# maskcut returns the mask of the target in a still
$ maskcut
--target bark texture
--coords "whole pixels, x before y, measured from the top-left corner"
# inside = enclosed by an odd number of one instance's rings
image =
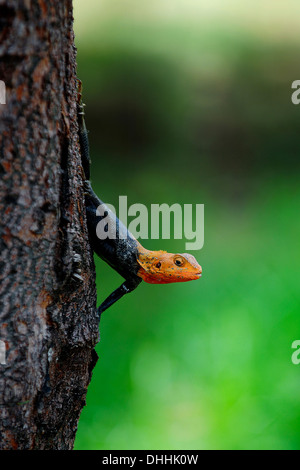
[[[85,403],[86,392],[97,357],[94,348],[98,340],[98,322],[96,311],[95,269],[87,234],[82,181],[82,171],[77,132],[76,105],[76,53],[74,45],[72,7],[72,0],[0,0],[0,79],[6,83],[6,105],[0,105],[0,304],[0,341],[6,346],[5,364],[0,364],[0,449],[72,449],[80,413]],[[81,279],[76,272],[81,267]]]

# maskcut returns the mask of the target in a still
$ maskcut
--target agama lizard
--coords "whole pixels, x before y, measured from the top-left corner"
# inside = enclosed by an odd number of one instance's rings
[[[163,284],[188,281],[199,279],[202,274],[202,268],[191,254],[174,254],[163,251],[149,251],[142,246],[117,217],[97,196],[92,189],[90,181],[90,160],[88,135],[84,118],[84,108],[81,95],[81,82],[78,80],[78,101],[77,105],[79,132],[79,139],[83,169],[85,178],[85,199],[87,222],[91,246],[94,252],[122,276],[125,280],[122,285],[110,294],[98,308],[99,316],[124,295],[134,290],[143,281],[152,284]],[[113,238],[108,236],[105,240],[98,239],[96,228],[104,216],[115,229]],[[97,210],[101,205],[101,213]]]

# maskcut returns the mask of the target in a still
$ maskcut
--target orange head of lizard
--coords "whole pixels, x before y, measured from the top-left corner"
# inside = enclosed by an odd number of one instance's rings
[[[195,280],[200,278],[202,274],[202,269],[196,260],[195,257],[189,254],[174,254],[161,251],[150,251],[145,249],[139,244],[138,253],[138,258],[137,260],[140,266],[137,274],[147,283],[158,284],[163,284],[179,282],[186,282],[191,280]]]

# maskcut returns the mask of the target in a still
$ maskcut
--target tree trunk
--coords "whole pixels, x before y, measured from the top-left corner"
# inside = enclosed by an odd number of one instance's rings
[[[0,449],[72,449],[80,413],[85,403],[86,392],[97,357],[94,348],[98,340],[98,319],[96,313],[95,269],[87,234],[83,190],[83,175],[79,150],[76,108],[77,91],[76,72],[76,53],[74,45],[72,7],[72,0],[0,0],[0,78],[6,85],[6,104],[0,104],[0,232],[1,236],[0,267],[0,344],[6,347],[0,358]]]

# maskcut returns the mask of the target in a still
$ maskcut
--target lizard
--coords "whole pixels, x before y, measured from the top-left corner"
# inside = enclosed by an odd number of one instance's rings
[[[180,282],[185,282],[198,279],[202,276],[202,268],[191,254],[175,254],[164,251],[153,251],[145,249],[118,218],[93,191],[90,179],[90,168],[91,164],[88,134],[84,118],[85,114],[82,99],[82,84],[78,79],[78,88],[77,107],[79,143],[84,177],[84,188],[86,216],[90,242],[93,251],[123,277],[125,281],[104,300],[97,310],[99,316],[126,294],[135,290],[142,281],[152,284],[166,284]],[[102,240],[97,235],[97,226],[104,216],[108,221],[110,226],[114,227],[114,236]]]

